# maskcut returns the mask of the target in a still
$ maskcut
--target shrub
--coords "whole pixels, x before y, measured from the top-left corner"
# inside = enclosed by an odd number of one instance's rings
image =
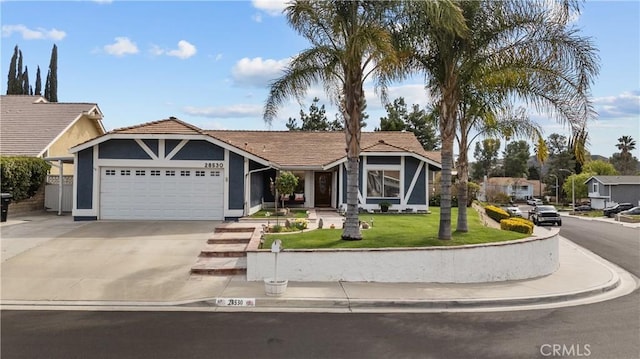
[[[308,220],[307,220],[303,218],[298,218],[291,222],[290,225],[291,227],[296,229],[301,230],[307,229],[308,225]]]
[[[501,220],[510,218],[510,214],[504,210],[498,207],[491,205],[485,207],[485,211],[488,216],[493,219],[497,222],[500,222]]]
[[[531,221],[521,218],[515,217],[511,217],[513,218],[504,219],[500,221],[500,226],[502,230],[508,230],[521,233],[528,234],[533,234],[533,224]]]
[[[47,162],[40,158],[28,157],[0,157],[0,171],[2,192],[7,192],[12,194],[13,200],[17,201],[28,198],[34,195],[44,182],[47,174],[51,166]]]

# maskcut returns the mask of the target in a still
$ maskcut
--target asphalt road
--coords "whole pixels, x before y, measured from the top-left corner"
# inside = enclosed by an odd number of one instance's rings
[[[565,308],[516,312],[413,314],[242,313],[144,312],[20,311],[3,311],[0,318],[1,328],[0,357],[5,358],[496,358],[552,358],[565,357],[632,359],[640,358],[640,292],[636,291],[630,295],[601,303]],[[600,224],[568,219],[563,221],[562,234],[637,275],[640,265],[638,261],[638,230],[629,230],[615,224]]]

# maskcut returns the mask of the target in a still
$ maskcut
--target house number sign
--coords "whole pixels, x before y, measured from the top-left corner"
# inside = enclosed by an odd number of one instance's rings
[[[205,162],[204,167],[204,168],[213,169],[220,169],[224,168],[224,162]]]
[[[216,301],[216,305],[219,306],[244,307],[254,307],[256,302],[255,298],[217,298]]]

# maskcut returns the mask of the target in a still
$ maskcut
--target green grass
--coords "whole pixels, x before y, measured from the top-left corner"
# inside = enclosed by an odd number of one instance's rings
[[[263,209],[255,213],[250,216],[252,218],[267,218],[275,220],[276,218],[275,211],[271,209],[267,210]],[[306,210],[291,209],[288,215],[284,216],[280,215],[279,218],[307,218]],[[267,214],[268,213],[271,215],[267,216]]]
[[[604,215],[602,210],[591,210],[593,211],[575,212],[574,214],[579,216],[592,217],[603,217]]]
[[[457,208],[452,208],[452,240],[445,241],[437,239],[440,213],[438,208],[431,208],[432,214],[371,214],[361,215],[360,219],[364,221],[370,221],[373,217],[374,227],[362,231],[363,239],[359,241],[347,241],[341,240],[342,229],[324,229],[307,231],[300,233],[282,235],[276,234],[266,235],[264,248],[270,248],[272,242],[275,238],[282,240],[284,248],[293,249],[348,248],[372,248],[405,247],[456,246],[468,244],[476,244],[505,241],[526,238],[525,234],[484,227],[481,222],[476,211],[471,208],[468,209],[468,222],[469,232],[465,233],[455,232],[457,213]]]

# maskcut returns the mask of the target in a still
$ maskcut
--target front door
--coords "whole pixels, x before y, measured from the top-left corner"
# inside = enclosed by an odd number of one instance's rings
[[[331,207],[332,172],[316,172],[315,174],[314,187],[315,207]]]

